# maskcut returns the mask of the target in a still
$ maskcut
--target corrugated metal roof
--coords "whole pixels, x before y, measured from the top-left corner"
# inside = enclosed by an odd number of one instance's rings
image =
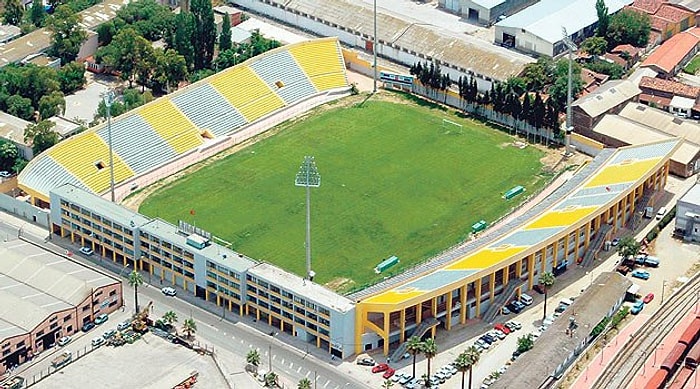
[[[566,28],[570,35],[597,22],[598,18],[595,7],[596,0],[575,0],[571,1],[553,0],[543,0],[497,23],[495,26],[517,28],[521,28],[538,37],[550,43],[555,43],[562,40],[562,27]],[[631,0],[606,0],[606,5],[611,15],[632,2]]]
[[[575,101],[571,106],[577,106],[584,110],[590,117],[596,117],[610,109],[640,94],[641,90],[633,82],[626,80],[616,80],[607,82],[592,92]]]

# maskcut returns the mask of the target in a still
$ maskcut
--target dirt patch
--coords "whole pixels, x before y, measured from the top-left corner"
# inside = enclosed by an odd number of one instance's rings
[[[337,291],[345,291],[350,289],[355,286],[355,282],[353,280],[346,278],[336,278],[325,284],[326,287],[332,290]]]

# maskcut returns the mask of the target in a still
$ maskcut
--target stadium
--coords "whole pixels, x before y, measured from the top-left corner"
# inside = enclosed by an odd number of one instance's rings
[[[322,104],[350,94],[343,57],[337,38],[324,38],[285,46],[254,58],[114,119],[110,128],[103,124],[66,140],[36,157],[18,177],[18,184],[37,206],[50,207],[52,232],[126,265],[131,265],[196,296],[243,315],[250,315],[343,358],[365,350],[381,348],[385,355],[402,353],[403,342],[410,336],[449,329],[474,317],[489,320],[510,297],[533,288],[542,272],[562,269],[580,259],[585,264],[608,235],[636,217],[636,210],[644,207],[653,193],[664,187],[669,170],[669,157],[681,144],[673,139],[618,149],[605,149],[542,202],[501,227],[486,231],[481,237],[390,278],[346,296],[341,295],[280,268],[232,250],[204,231],[208,226],[174,225],[160,219],[148,217],[110,202],[109,138],[113,146],[115,198],[119,201],[136,191]]]

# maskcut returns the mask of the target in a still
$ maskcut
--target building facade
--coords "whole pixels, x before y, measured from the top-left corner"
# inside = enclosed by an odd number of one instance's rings
[[[682,238],[686,241],[700,242],[700,185],[695,184],[677,203],[674,234],[675,235]]]

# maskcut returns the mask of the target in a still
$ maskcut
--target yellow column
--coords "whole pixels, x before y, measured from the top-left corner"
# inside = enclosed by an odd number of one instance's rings
[[[603,212],[603,213],[594,219],[594,228],[596,232],[598,232],[602,223],[602,219],[604,218],[605,212]]]
[[[216,303],[218,307],[221,303],[220,302],[220,297],[218,294],[216,297]]]
[[[316,347],[319,348],[320,348],[320,340],[321,340],[319,335],[317,333],[316,340]]]
[[[558,262],[559,241],[561,239],[557,239],[553,244],[552,257],[552,261],[553,267],[556,267]],[[543,260],[542,271],[543,273],[545,271],[545,267],[544,264],[546,261],[546,256],[543,256]]]
[[[405,308],[400,309],[399,327],[400,325],[400,343],[403,343],[405,340]]]
[[[272,324],[272,311],[270,310],[268,310],[268,325],[271,326]]]
[[[467,283],[460,288],[460,321],[461,325],[466,323],[467,305]]]
[[[256,320],[260,321],[260,311],[259,306],[256,306],[255,311],[256,309]]]
[[[613,207],[613,232],[616,232],[618,229],[618,220],[619,206],[619,202],[616,202]]]
[[[535,256],[533,252],[528,258],[528,290],[532,290],[534,283],[534,268]]]
[[[521,259],[516,262],[516,266],[515,273],[516,278],[520,279],[522,276],[522,259]]]
[[[623,226],[626,222],[627,218],[627,196],[624,196],[622,200],[622,222]]]
[[[205,300],[208,301],[209,299],[209,291],[207,288],[205,291]]]
[[[493,302],[495,294],[495,279],[496,273],[494,272],[493,271],[490,275],[489,284],[489,289],[490,287],[489,294],[489,301],[492,302]]]
[[[451,327],[452,307],[452,292],[448,293],[447,303],[446,324],[446,330],[450,331]]]
[[[383,325],[383,332],[382,336],[384,340],[383,348],[383,352],[385,356],[388,355],[389,351],[389,334],[390,332],[389,327],[390,313],[386,312],[384,312],[383,316],[384,320]]]
[[[567,233],[564,240],[564,255],[562,259],[562,262],[566,262],[568,259],[569,252],[570,238],[571,233]],[[553,265],[553,267],[556,267],[556,265]]]
[[[509,267],[511,266],[505,266],[507,267],[503,268],[503,284],[504,286],[508,284],[509,280]]]
[[[228,302],[228,310],[231,311],[232,311],[232,300],[231,298]]]
[[[282,318],[280,321],[280,332],[283,332],[284,328],[284,321]]]
[[[580,228],[577,228],[575,231],[575,235],[574,239],[575,241],[574,258],[575,262],[579,257],[579,253],[580,237]]]
[[[183,287],[186,291],[187,290],[188,282],[187,284],[187,280],[183,275]]]
[[[481,290],[482,280],[483,279],[479,278],[474,282],[476,282],[475,286],[476,312],[476,316],[478,319],[481,315],[480,309],[481,299]]]
[[[249,314],[249,304],[246,304],[245,307],[245,313],[247,317]]]
[[[593,226],[593,220],[592,220],[585,224],[586,231],[585,229],[585,231],[584,240],[584,248],[586,251],[589,247],[591,234],[591,230]]]
[[[433,318],[436,318],[437,316],[437,296],[431,299],[431,313]]]
[[[420,324],[422,321],[422,303],[420,303],[416,305],[416,324]]]
[[[630,208],[630,213],[634,215],[634,211],[636,199],[636,190],[633,190],[630,194],[631,199]]]
[[[243,305],[239,305],[239,316],[243,316]],[[246,312],[247,310],[247,304],[246,306]]]

